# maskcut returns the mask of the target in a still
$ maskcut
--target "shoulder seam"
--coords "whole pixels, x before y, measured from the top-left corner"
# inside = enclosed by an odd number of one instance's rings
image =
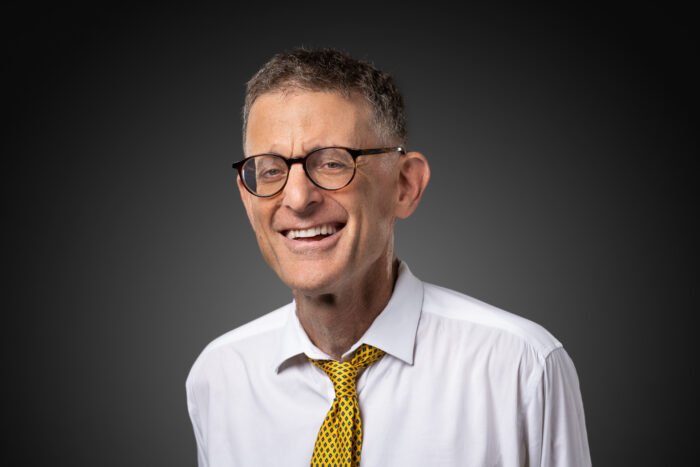
[[[450,295],[450,300],[455,300],[455,307],[459,308],[464,307],[473,311],[462,316],[454,313],[443,313],[431,300],[428,305],[424,302],[422,312],[440,319],[448,320],[457,323],[469,324],[505,333],[518,339],[534,351],[538,358],[546,359],[551,352],[563,345],[548,330],[539,324],[525,317],[507,311],[462,293],[436,285],[425,283],[425,294],[429,293],[430,289],[439,294],[436,298],[444,294]]]
[[[502,332],[515,337],[521,341],[527,346],[534,350],[539,359],[544,360],[554,351],[564,346],[555,339],[556,343],[550,345],[539,347],[533,344],[530,339],[528,339],[522,335],[507,328],[501,327],[467,319],[462,319],[443,315],[427,310],[423,310],[424,313],[432,315],[442,319],[448,320],[460,323],[465,323],[477,325],[486,328]]]
[[[531,402],[537,387],[541,384],[544,380],[543,376],[546,368],[546,361],[555,351],[562,350],[563,352],[563,345],[559,344],[559,345],[552,348],[542,357],[541,366],[538,377],[532,382],[532,387],[529,387],[527,390],[528,395],[524,405],[527,405]]]

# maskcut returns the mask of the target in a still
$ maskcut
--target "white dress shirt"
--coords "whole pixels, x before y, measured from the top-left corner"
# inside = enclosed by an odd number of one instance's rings
[[[574,365],[560,343],[539,325],[456,292],[419,281],[402,262],[392,298],[361,339],[342,358],[346,358],[363,342],[386,351],[386,355],[359,375],[357,389],[363,428],[362,467],[513,466],[587,466],[591,464],[579,385]],[[292,303],[219,337],[206,347],[193,365],[186,384],[189,410],[197,442],[199,467],[309,466],[318,430],[334,399],[334,388],[328,376],[306,359],[332,359],[311,343],[297,319]]]

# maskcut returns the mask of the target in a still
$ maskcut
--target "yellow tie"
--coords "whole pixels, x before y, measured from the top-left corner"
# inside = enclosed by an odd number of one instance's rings
[[[359,370],[367,367],[381,358],[386,352],[363,343],[356,351],[350,362],[340,362],[329,360],[309,360],[327,374],[332,381],[335,391],[335,399],[319,431],[315,445],[311,462],[311,467],[359,467],[362,442],[362,429],[356,390],[356,380]]]

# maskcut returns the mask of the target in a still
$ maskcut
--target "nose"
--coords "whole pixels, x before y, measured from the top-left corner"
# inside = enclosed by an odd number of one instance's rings
[[[297,163],[291,165],[287,182],[282,193],[284,205],[293,211],[299,214],[303,214],[313,209],[321,203],[323,196],[320,189],[309,179],[303,169],[302,164]]]

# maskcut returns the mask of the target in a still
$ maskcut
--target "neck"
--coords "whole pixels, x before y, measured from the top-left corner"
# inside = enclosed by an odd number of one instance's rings
[[[376,268],[374,273],[364,275],[360,281],[351,284],[336,293],[311,294],[295,291],[294,295],[299,321],[312,342],[321,350],[338,361],[366,331],[384,308],[391,297],[398,272],[399,260],[394,257],[388,266]]]

